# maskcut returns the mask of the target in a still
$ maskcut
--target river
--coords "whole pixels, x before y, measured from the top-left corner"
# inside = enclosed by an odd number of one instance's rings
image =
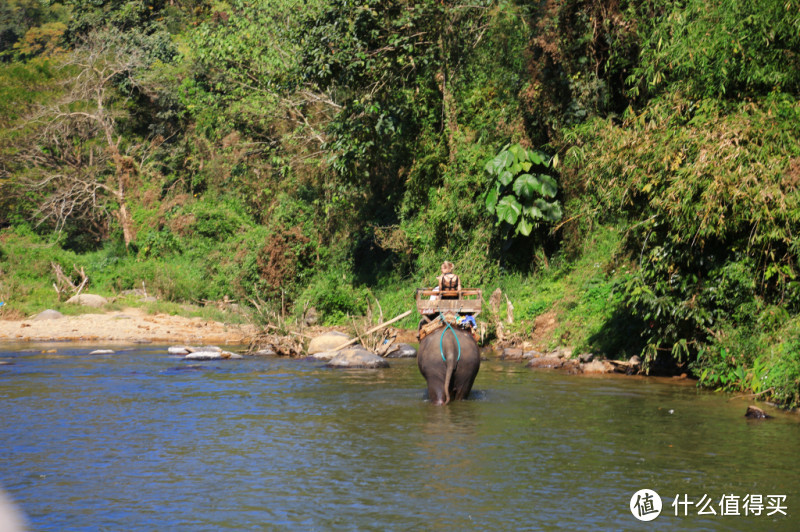
[[[516,362],[484,361],[470,400],[435,408],[424,399],[424,382],[413,360],[395,360],[384,370],[335,370],[307,360],[271,358],[192,362],[169,356],[164,347],[118,347],[113,355],[89,355],[90,345],[2,346],[0,364],[0,484],[25,513],[33,530],[594,530],[797,530],[800,526],[800,479],[796,467],[800,450],[800,423],[796,415],[777,411],[771,420],[745,420],[747,401],[697,390],[693,383],[650,378],[573,376],[529,369]],[[662,513],[652,522],[639,522],[630,509],[632,495],[642,488],[656,491],[662,499]],[[653,516],[643,497],[637,507],[640,514]]]

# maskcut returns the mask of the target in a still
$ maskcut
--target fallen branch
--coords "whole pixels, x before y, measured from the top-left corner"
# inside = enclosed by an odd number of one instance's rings
[[[758,396],[774,390],[774,387],[771,387],[767,389],[757,393],[735,396],[728,399],[728,401],[730,401],[734,399],[738,399],[756,397]]]
[[[83,266],[79,271],[77,266],[73,265],[74,270],[80,277],[82,281],[77,287],[71,278],[64,273],[60,265],[54,262],[50,263],[56,277],[56,283],[53,283],[54,288],[57,293],[60,301],[62,295],[68,295],[69,292],[74,292],[74,295],[79,295],[88,283],[89,279],[85,272]]]
[[[377,331],[410,315],[414,311],[409,310],[399,315],[390,320],[380,324],[365,332],[362,336],[365,336],[372,333]],[[337,351],[355,343],[362,339],[358,335],[357,337],[333,349],[333,351]]]

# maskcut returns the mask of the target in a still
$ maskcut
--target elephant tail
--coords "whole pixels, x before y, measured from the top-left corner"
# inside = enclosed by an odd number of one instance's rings
[[[445,371],[444,390],[445,399],[444,404],[448,404],[450,401],[450,384],[460,358],[460,344],[456,332],[450,326],[450,331],[455,342],[454,342],[448,338],[447,347],[442,349],[442,357],[445,361],[446,367]],[[447,328],[443,333],[442,337],[440,341],[443,343],[445,334],[447,333]],[[453,354],[457,346],[458,351],[458,355],[457,359]],[[445,356],[445,351],[447,351],[447,356]]]
[[[444,405],[447,405],[450,401],[450,391],[449,391],[452,374],[453,374],[455,369],[453,365],[448,362],[447,364],[444,385],[444,390],[445,398]]]

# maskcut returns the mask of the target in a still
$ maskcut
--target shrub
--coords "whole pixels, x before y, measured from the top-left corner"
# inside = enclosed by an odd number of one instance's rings
[[[363,315],[367,308],[368,290],[353,287],[347,273],[339,269],[332,269],[318,275],[301,295],[298,300],[316,308],[322,314],[324,324],[343,324],[348,316]]]

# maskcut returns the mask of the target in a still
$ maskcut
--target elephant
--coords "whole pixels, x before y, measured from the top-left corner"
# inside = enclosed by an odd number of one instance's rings
[[[445,326],[426,336],[421,340],[417,355],[418,368],[427,382],[429,400],[435,405],[444,405],[449,403],[451,399],[463,400],[469,395],[480,366],[480,356],[478,346],[472,335],[468,332],[458,328]]]

